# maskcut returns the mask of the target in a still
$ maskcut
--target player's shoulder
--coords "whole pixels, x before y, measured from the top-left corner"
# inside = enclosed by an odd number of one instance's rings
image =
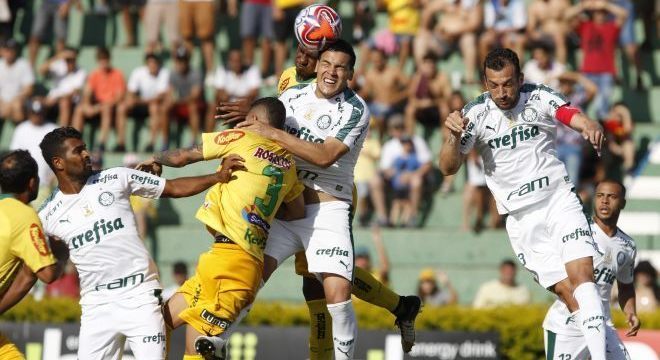
[[[520,93],[529,96],[533,100],[535,97],[537,101],[544,97],[557,97],[565,101],[566,99],[563,94],[548,86],[544,84],[540,83],[526,83],[521,86]]]
[[[617,238],[625,248],[631,251],[636,251],[636,244],[633,238],[619,228],[617,228]]]
[[[302,97],[309,89],[307,88],[311,85],[308,83],[297,83],[293,85],[289,85],[280,93],[279,99],[283,102],[290,102],[298,99]],[[295,77],[292,79],[295,80]]]
[[[491,98],[489,92],[484,92],[478,96],[473,100],[466,104],[463,108],[463,113],[466,117],[469,114],[475,114],[482,111],[486,110],[488,106],[488,102]]]
[[[368,114],[368,108],[365,100],[360,96],[356,92],[349,88],[348,88],[343,91],[341,95],[345,103],[349,104],[351,106],[351,110],[356,112],[362,116]]]
[[[36,214],[35,210],[30,206],[12,197],[5,197],[0,199],[0,212],[3,216],[15,221],[17,219],[23,219],[27,215],[33,218]]]
[[[37,211],[37,212],[41,218],[42,217],[50,212],[50,209],[54,206],[59,202],[60,192],[59,188],[56,187],[48,196],[44,201],[39,207]]]

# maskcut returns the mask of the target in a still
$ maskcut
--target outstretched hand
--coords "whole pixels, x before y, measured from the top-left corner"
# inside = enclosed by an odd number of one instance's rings
[[[163,167],[152,158],[153,159],[146,160],[138,164],[135,168],[137,170],[146,172],[157,176],[161,176]]]
[[[455,111],[450,113],[445,122],[445,126],[450,130],[451,134],[459,139],[466,126],[469,120],[461,115],[461,111]]]
[[[249,100],[245,98],[241,98],[235,101],[221,102],[217,105],[214,120],[221,120],[223,125],[229,125],[244,121],[249,110],[250,106]]]
[[[224,158],[222,162],[221,168],[218,172],[220,178],[219,182],[224,183],[228,182],[232,179],[232,175],[234,171],[241,171],[239,170],[247,171],[247,169],[244,165],[244,158],[236,154],[230,154]]]
[[[248,130],[261,136],[270,139],[274,132],[274,129],[269,124],[258,121],[259,120],[246,120],[237,124],[236,127],[241,129]]]
[[[636,314],[627,314],[627,322],[630,327],[628,331],[624,334],[628,337],[631,337],[636,336],[641,326],[641,323]]]
[[[601,153],[601,149],[606,139],[604,133],[602,126],[598,122],[594,121],[588,121],[582,131],[582,135],[585,140],[590,142],[597,153],[600,158]]]

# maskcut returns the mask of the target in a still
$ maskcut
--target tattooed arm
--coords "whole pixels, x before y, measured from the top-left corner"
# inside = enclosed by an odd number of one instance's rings
[[[204,159],[201,145],[197,145],[186,149],[180,149],[168,150],[154,154],[151,159],[145,161],[137,165],[136,169],[154,174],[159,176],[162,172],[162,166],[176,167],[177,168],[185,166],[189,164],[201,161]]]

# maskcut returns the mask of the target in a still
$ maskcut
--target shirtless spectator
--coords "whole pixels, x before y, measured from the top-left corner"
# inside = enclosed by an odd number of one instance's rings
[[[86,79],[86,71],[78,67],[77,62],[78,51],[72,48],[66,48],[41,65],[39,70],[42,75],[47,76],[53,79],[53,85],[47,95],[44,102],[47,108],[57,108],[60,126],[69,126],[75,106],[79,101]]]
[[[96,70],[91,73],[83,91],[82,101],[75,111],[72,126],[82,132],[84,127],[84,120],[95,118],[100,118],[99,150],[104,151],[105,147],[117,110],[118,105],[123,99],[126,92],[126,83],[122,72],[111,65],[111,56],[108,49],[102,47],[97,50],[96,57],[98,66]],[[116,125],[117,137],[122,140],[125,136],[125,123],[117,121]]]
[[[562,64],[566,64],[567,58],[566,37],[569,30],[566,22],[564,19],[564,13],[571,5],[569,0],[535,0],[528,6],[528,12],[527,35],[530,41],[535,42],[547,42],[552,44],[555,48],[557,61]]]
[[[399,66],[388,64],[388,60],[385,52],[379,49],[373,49],[370,53],[370,57],[372,61],[372,65],[367,71],[365,75],[365,83],[361,91],[362,97],[367,101],[371,114],[376,122],[376,125],[379,130],[381,140],[384,136],[385,120],[394,113],[396,106],[406,99],[407,95],[406,89],[409,80],[404,74]]]
[[[415,133],[416,126],[419,122],[424,128],[424,140],[429,141],[434,132],[440,125],[441,118],[448,113],[448,101],[451,91],[451,85],[447,76],[436,68],[437,59],[434,55],[429,53],[424,56],[420,65],[419,70],[413,76],[410,84],[408,88],[408,100],[405,111],[406,132],[411,135]]]
[[[415,58],[417,63],[423,62],[423,57],[430,52],[441,58],[447,57],[458,47],[461,53],[465,66],[465,79],[466,83],[472,83],[476,80],[475,76],[477,60],[477,33],[483,24],[483,8],[478,0],[433,0],[423,7],[420,30],[415,38],[414,45]]]
[[[481,35],[479,41],[479,51],[480,63],[483,63],[489,51],[494,48],[500,47],[509,48],[516,52],[520,59],[524,59],[524,46],[526,38],[524,33],[527,21],[526,17],[527,15],[524,0],[494,0],[490,1],[486,1],[484,7],[484,22],[485,30]]]
[[[23,108],[23,104],[32,93],[35,80],[34,74],[30,65],[27,60],[18,57],[19,47],[17,41],[10,39],[3,44],[0,54],[0,89],[0,119],[9,120],[15,123],[25,120],[25,116]]]
[[[566,71],[566,66],[561,62],[554,59],[553,54],[553,50],[550,44],[545,42],[539,42],[532,45],[532,58],[525,65],[523,69],[524,77],[526,82],[534,84],[544,84],[554,89],[558,88],[559,82],[559,76]]]

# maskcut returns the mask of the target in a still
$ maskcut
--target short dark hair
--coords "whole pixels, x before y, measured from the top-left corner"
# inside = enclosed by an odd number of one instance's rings
[[[622,196],[625,200],[626,194],[626,188],[624,184],[621,181],[613,179],[608,178],[603,180],[602,180],[596,184],[596,188],[602,184],[604,183],[608,183],[615,184],[619,186],[622,192]]]
[[[152,59],[161,64],[161,60],[160,59],[155,53],[149,52],[145,54],[144,61],[146,62],[151,59]]]
[[[0,188],[3,193],[10,193],[17,194],[26,192],[30,179],[38,177],[38,166],[36,162],[32,157],[28,151],[18,149],[5,154],[0,159]]]
[[[349,70],[353,70],[356,62],[356,55],[352,45],[343,39],[340,39],[336,41],[329,44],[321,51],[319,55],[319,60],[324,52],[330,51],[341,52],[346,54],[350,56],[349,65]]]
[[[54,170],[54,166],[52,161],[54,157],[62,155],[64,141],[70,138],[82,139],[82,135],[79,131],[72,127],[60,127],[46,134],[39,146],[41,148],[44,159],[49,166]]]
[[[517,267],[516,263],[513,260],[509,259],[504,259],[500,264],[500,268],[501,268],[505,266],[510,266],[514,268],[518,268]]]
[[[96,57],[98,59],[109,59],[111,58],[111,54],[109,49],[107,47],[101,46],[97,48]]]
[[[438,60],[438,56],[437,56],[432,52],[429,51],[424,54],[422,58],[423,61],[430,61],[437,62]]]
[[[485,75],[486,69],[492,69],[490,70],[500,71],[508,65],[513,65],[517,77],[521,74],[521,69],[519,59],[516,53],[510,49],[506,48],[497,48],[489,52],[484,62],[484,66],[483,70]]]
[[[283,127],[286,116],[286,110],[282,102],[278,98],[274,97],[265,97],[256,100],[252,103],[250,108],[253,109],[259,107],[264,107],[268,116],[268,121],[270,125],[278,129],[282,129]]]
[[[175,274],[179,274],[186,275],[187,277],[188,272],[188,268],[186,263],[182,261],[178,261],[173,264],[173,273]]]

